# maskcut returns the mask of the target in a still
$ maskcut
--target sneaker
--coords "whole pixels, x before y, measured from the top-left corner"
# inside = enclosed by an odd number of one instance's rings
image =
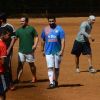
[[[56,88],[57,86],[58,88],[58,82],[54,80],[53,82]]]
[[[80,69],[78,68],[76,68],[76,72],[79,73],[80,73]]]
[[[96,71],[91,65],[88,70],[90,73],[96,73]]]
[[[55,88],[55,85],[54,84],[50,84],[48,88],[46,89],[51,89]]]

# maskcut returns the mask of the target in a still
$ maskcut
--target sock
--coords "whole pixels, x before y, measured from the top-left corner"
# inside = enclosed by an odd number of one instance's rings
[[[48,70],[48,75],[50,83],[51,84],[53,84],[53,74],[54,74],[53,70]]]

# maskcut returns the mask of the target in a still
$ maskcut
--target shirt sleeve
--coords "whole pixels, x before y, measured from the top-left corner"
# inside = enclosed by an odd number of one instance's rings
[[[82,23],[80,27],[80,33],[85,36],[88,37],[89,37],[89,35],[86,31],[86,25],[87,27],[86,23]]]
[[[65,33],[63,29],[61,27],[60,30],[60,37],[61,39],[65,38]]]
[[[38,36],[38,34],[35,28],[33,28],[33,32],[34,36]]]
[[[15,32],[16,32],[15,28],[12,26],[11,25],[12,31],[11,38],[15,38],[16,36]]]
[[[19,32],[20,31],[16,30],[15,34],[18,39],[19,36],[19,34],[18,36]]]

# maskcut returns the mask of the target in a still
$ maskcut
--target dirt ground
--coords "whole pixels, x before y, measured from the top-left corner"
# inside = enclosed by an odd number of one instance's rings
[[[57,24],[58,24],[62,26],[66,34],[66,44],[64,54],[62,59],[60,72],[59,83],[59,87],[51,90],[49,89],[47,89],[49,82],[48,83],[47,69],[45,59],[42,55],[41,50],[41,40],[40,38],[39,43],[37,49],[35,53],[35,58],[36,58],[35,62],[37,69],[37,74],[38,82],[33,84],[28,81],[31,80],[32,76],[30,69],[27,63],[25,63],[23,74],[21,78],[21,82],[22,81],[19,85],[16,85],[16,90],[14,91],[8,91],[7,94],[7,100],[100,100],[100,56],[100,17],[97,17],[96,21],[93,27],[92,34],[94,36],[95,40],[95,42],[91,42],[92,49],[93,53],[93,64],[96,69],[97,69],[97,73],[93,74],[92,74],[87,71],[88,67],[87,57],[83,56],[81,56],[80,61],[80,66],[81,72],[76,74],[75,69],[74,56],[73,56],[70,54],[73,43],[76,36],[77,31],[78,33],[80,23],[85,20],[87,20],[87,17],[70,17],[66,18],[57,18]],[[47,21],[47,19],[30,19],[30,24],[34,26],[39,34],[39,39],[43,27],[48,24]],[[18,45],[18,41],[17,41],[14,46],[14,52],[12,62],[13,79],[17,78],[16,77],[17,59]],[[10,19],[7,21],[14,25],[16,29],[20,26],[20,24],[19,19]]]

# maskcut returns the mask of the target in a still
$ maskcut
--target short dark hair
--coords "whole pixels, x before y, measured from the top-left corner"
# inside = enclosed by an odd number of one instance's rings
[[[6,26],[1,28],[1,32],[0,35],[2,35],[2,36],[7,34],[9,32],[11,35],[13,33],[13,29],[7,25]]]
[[[7,19],[7,17],[6,13],[1,13],[0,15],[0,19],[2,19],[5,23]]]
[[[49,17],[46,19],[50,20],[48,19],[52,19],[56,20],[55,16],[48,16]]]
[[[25,22],[28,22],[29,20],[30,19],[26,16],[22,16],[22,18],[25,18]]]

